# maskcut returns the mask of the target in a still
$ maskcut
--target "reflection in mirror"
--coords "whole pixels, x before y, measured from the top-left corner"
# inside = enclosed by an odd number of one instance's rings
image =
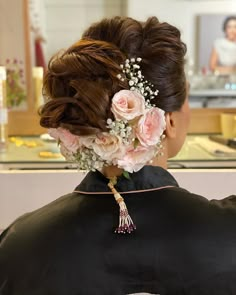
[[[205,13],[196,16],[197,41],[198,47],[196,59],[197,67],[193,68],[194,64],[191,60],[187,67],[187,72],[189,80],[191,84],[191,107],[197,107],[220,108],[232,108],[236,107],[236,35],[236,17],[228,14],[205,14]],[[230,23],[231,27],[229,29],[228,27]]]
[[[218,75],[232,74],[236,74],[236,15],[222,14],[203,14],[199,15],[197,20],[199,33],[198,32],[199,38],[198,61],[199,67],[203,74],[209,71]]]

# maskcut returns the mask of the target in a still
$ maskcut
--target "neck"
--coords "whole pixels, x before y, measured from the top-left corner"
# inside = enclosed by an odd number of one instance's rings
[[[116,166],[107,166],[109,167],[104,167],[101,172],[105,177],[110,178],[115,176],[119,176],[122,175],[123,171],[123,169],[121,169]]]
[[[122,174],[124,171],[124,170],[119,168],[116,166],[107,166],[109,167],[104,167],[102,171],[101,171],[104,176],[108,178],[109,178],[122,175]],[[156,166],[163,167],[161,168],[167,169],[167,155],[164,150],[164,152],[163,156],[158,156],[155,158],[149,163],[146,165]]]
[[[152,160],[153,161],[149,164],[153,166],[158,166],[163,168],[166,169],[167,169],[167,156],[166,158],[165,154],[162,156],[158,156]]]

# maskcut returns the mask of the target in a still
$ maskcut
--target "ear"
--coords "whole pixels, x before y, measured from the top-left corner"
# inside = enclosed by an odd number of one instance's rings
[[[175,113],[173,112],[168,112],[170,113],[166,113],[165,117],[166,121],[166,128],[165,133],[168,138],[176,138],[177,134],[176,124],[176,120]]]

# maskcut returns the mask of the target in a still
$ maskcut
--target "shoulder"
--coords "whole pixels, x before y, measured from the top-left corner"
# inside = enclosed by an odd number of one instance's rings
[[[221,199],[217,199],[217,197],[210,200],[203,196],[188,191],[182,188],[171,188],[170,191],[173,199],[180,203],[181,204],[186,203],[187,205],[191,204],[195,206],[197,205],[201,207],[205,207],[209,209],[210,210],[217,210],[215,211],[222,210],[226,210],[230,209],[236,212],[236,195],[231,195]]]
[[[223,51],[223,53],[225,49],[235,49],[236,45],[236,43],[229,40],[225,38],[219,38],[221,39],[216,39],[214,42],[214,46],[215,48]]]
[[[236,195],[232,195],[221,199],[214,199],[210,200],[203,196],[196,194],[190,192],[182,188],[175,187],[169,188],[161,192],[161,202],[165,209],[171,210],[172,212],[176,212],[176,216],[178,216],[182,218],[186,218],[193,221],[201,223],[212,223],[213,226],[219,223],[223,226],[231,222],[231,228],[236,226]]]
[[[217,38],[219,39],[215,39],[214,42],[214,47],[218,48],[225,45],[226,43],[227,45],[227,39],[223,38]]]
[[[79,195],[75,193],[72,193],[61,197],[45,206],[34,211],[26,214],[20,217],[11,224],[0,236],[0,291],[2,287],[7,294],[13,294],[7,291],[9,286],[19,284],[19,293],[24,294],[34,294],[30,291],[26,291],[29,286],[24,285],[27,281],[41,276],[40,270],[42,270],[42,267],[47,267],[50,263],[58,261],[56,254],[64,238],[70,227],[73,227],[74,220],[76,219],[76,210],[81,199]]]
[[[75,193],[71,193],[63,196],[48,204],[32,212],[24,214],[17,219],[1,234],[0,239],[0,248],[1,252],[8,249],[16,247],[19,240],[24,245],[30,244],[30,241],[41,237],[45,235],[49,235],[52,230],[56,229],[57,225],[66,220],[72,218],[75,213],[76,204],[80,201],[79,195]]]

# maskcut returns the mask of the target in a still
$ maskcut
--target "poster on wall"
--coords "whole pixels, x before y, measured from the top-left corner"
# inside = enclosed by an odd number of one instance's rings
[[[210,72],[218,74],[229,74],[236,71],[236,15],[222,14],[203,14],[198,16],[198,66],[199,70],[203,73]]]

